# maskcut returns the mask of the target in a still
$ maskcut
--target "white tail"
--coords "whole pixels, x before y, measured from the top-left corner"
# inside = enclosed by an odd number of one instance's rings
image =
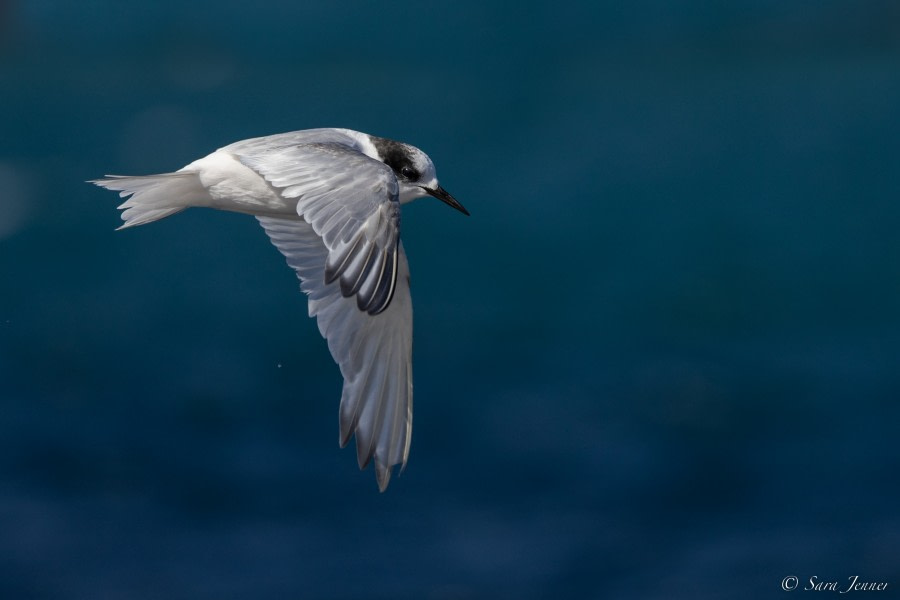
[[[108,175],[103,179],[90,181],[104,188],[120,192],[120,197],[131,197],[117,208],[124,210],[121,215],[125,222],[119,229],[150,223],[181,211],[190,206],[201,204],[208,198],[208,193],[202,184],[196,171],[179,171],[179,172],[142,176],[124,176]]]

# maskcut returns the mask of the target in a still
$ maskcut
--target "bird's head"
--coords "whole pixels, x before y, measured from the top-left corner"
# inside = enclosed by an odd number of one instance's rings
[[[377,154],[376,158],[391,168],[396,176],[399,184],[399,202],[403,204],[424,196],[432,196],[465,214],[470,214],[461,204],[439,185],[434,165],[430,158],[424,152],[413,146],[392,140],[371,136],[370,140]]]

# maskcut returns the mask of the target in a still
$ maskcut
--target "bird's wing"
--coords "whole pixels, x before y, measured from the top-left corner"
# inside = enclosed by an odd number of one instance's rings
[[[325,283],[325,268],[328,252],[318,235],[306,221],[263,217],[257,217],[273,243],[282,253],[301,281],[301,288],[309,297],[309,315],[317,318],[318,327],[342,373],[344,380],[340,409],[340,443],[343,448],[355,432],[359,466],[364,469],[374,457],[378,485],[382,491],[387,487],[393,466],[406,463],[410,446],[412,422],[412,309],[409,288],[408,264],[401,244],[398,251],[398,281],[393,301],[382,313],[375,316],[360,310],[354,300],[343,295],[337,282]]]
[[[342,129],[326,128],[293,131],[260,137],[245,139],[230,144],[220,149],[235,154],[252,154],[263,151],[293,147],[304,144],[319,143],[340,143],[359,150],[358,136],[358,132]]]
[[[322,239],[328,251],[324,275],[326,284],[339,280],[341,293],[346,297],[355,297],[359,309],[375,315],[385,310],[391,302],[397,279],[400,208],[398,198],[399,187],[395,176],[389,167],[342,143],[307,143],[289,147],[235,154],[241,162],[257,172],[286,199],[297,199],[297,212]]]
[[[242,162],[262,175],[284,197],[297,198],[299,219],[257,217],[275,246],[283,253],[301,281],[301,288],[309,297],[309,314],[314,317],[344,378],[340,412],[340,444],[344,446],[355,433],[358,459],[361,469],[374,459],[379,489],[387,488],[393,466],[406,464],[411,437],[412,413],[412,317],[408,266],[399,236],[399,216],[396,179],[383,164],[349,150],[318,143],[315,148],[282,149],[261,155],[239,157]],[[337,158],[343,161],[340,171],[333,170]]]

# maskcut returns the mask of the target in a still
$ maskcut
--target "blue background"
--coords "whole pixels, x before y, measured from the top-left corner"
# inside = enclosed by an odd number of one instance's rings
[[[891,0],[552,2],[147,2],[6,0],[0,11],[0,598],[756,598],[782,596],[782,578],[887,581],[891,597],[900,585],[900,6]],[[434,158],[442,184],[472,211],[469,219],[430,199],[403,208],[403,235],[411,266],[415,317],[416,427],[408,469],[379,495],[371,471],[357,472],[354,451],[337,449],[340,376],[283,260],[251,217],[198,210],[120,233],[116,196],[83,183],[106,173],[141,174],[172,170],[241,138],[321,126],[346,127],[411,142]]]

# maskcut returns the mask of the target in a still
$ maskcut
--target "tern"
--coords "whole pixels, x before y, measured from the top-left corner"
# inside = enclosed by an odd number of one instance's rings
[[[299,287],[308,297],[308,308],[343,375],[339,442],[343,448],[355,434],[358,464],[362,470],[373,461],[380,492],[387,488],[394,465],[404,469],[409,455],[412,423],[412,311],[407,260],[400,237],[400,205],[431,195],[468,216],[468,211],[438,183],[434,163],[422,150],[408,144],[347,129],[321,128],[278,134],[239,141],[221,148],[175,172],[141,176],[109,176],[89,182],[118,193],[127,200],[119,206],[124,223],[119,229],[148,224],[191,207],[205,207],[254,215],[301,282]]]

